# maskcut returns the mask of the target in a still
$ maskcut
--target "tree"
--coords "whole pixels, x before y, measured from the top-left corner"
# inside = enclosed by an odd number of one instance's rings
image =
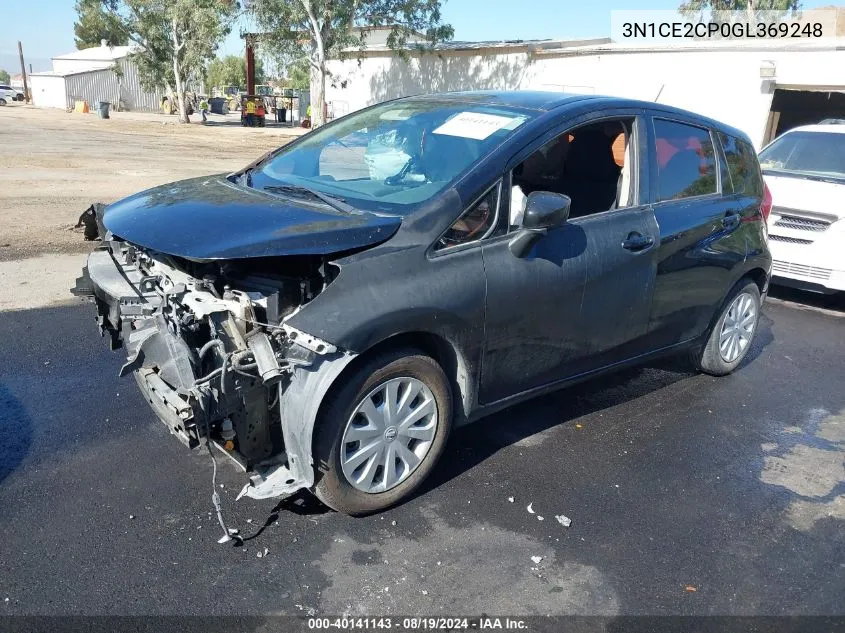
[[[10,82],[10,74],[5,70],[4,69],[0,69],[0,83],[5,84],[9,84]]]
[[[187,83],[201,77],[206,64],[214,55],[219,44],[228,32],[237,13],[237,4],[231,0],[98,0],[103,11],[118,21],[130,40],[140,48],[132,57],[138,66],[141,83],[148,88],[163,87],[177,98],[180,122],[189,123],[185,95]]]
[[[219,57],[210,62],[206,71],[206,77],[209,87],[220,87],[233,85],[240,87],[246,86],[246,74],[244,58],[234,55],[229,55],[224,57]],[[255,63],[255,80],[258,85],[266,82],[263,63],[261,59],[256,56]]]
[[[287,67],[305,58],[310,66],[310,83],[313,108],[312,125],[317,126],[324,123],[325,86],[328,73],[327,60],[333,57],[344,57],[350,49],[362,49],[365,42],[365,32],[354,27],[381,26],[390,28],[387,45],[403,55],[410,40],[419,38],[418,48],[423,49],[439,41],[450,39],[454,33],[452,27],[441,22],[440,0],[253,0],[249,8],[263,33],[262,42],[281,60],[287,60]]]
[[[310,66],[307,59],[301,59],[288,65],[286,69],[286,76],[291,88],[300,89],[308,89],[310,85]]]
[[[120,20],[103,9],[98,0],[77,0],[76,4],[77,20],[74,24],[75,43],[76,48],[80,50],[101,45],[102,40],[106,41],[109,46],[119,46],[128,44],[129,40],[127,34],[123,29]]]
[[[750,22],[758,11],[797,11],[801,4],[801,0],[687,0],[680,5],[681,14],[689,15],[699,14],[707,10],[712,11],[745,11]]]
[[[124,75],[123,66],[116,60],[110,68],[111,72],[115,75],[116,81],[116,86],[115,108],[118,113],[120,110],[121,88]]]

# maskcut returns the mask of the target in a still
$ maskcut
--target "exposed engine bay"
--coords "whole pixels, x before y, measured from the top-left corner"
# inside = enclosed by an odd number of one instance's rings
[[[287,420],[286,405],[297,415],[309,405],[304,401],[291,406],[287,391],[298,367],[312,367],[345,355],[334,346],[284,323],[333,282],[340,269],[321,256],[294,256],[197,262],[148,250],[108,236],[90,255],[82,277],[78,279],[74,294],[95,296],[100,332],[109,337],[112,349],[126,347],[127,361],[120,370],[121,377],[133,373],[143,395],[162,422],[188,447],[208,446],[210,452],[228,456],[250,477],[241,494],[255,498],[282,497],[313,483],[310,449],[310,432],[307,417]],[[296,394],[308,394],[301,387]]]

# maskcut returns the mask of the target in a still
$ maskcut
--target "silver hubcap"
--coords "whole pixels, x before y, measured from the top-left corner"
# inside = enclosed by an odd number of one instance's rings
[[[736,297],[731,304],[723,321],[719,342],[721,356],[725,362],[732,363],[745,354],[752,340],[757,322],[757,307],[753,297],[748,293],[742,293]]]
[[[414,472],[429,451],[436,434],[438,419],[437,405],[430,389],[421,381],[409,376],[390,380],[378,386],[361,400],[354,410],[345,428],[340,447],[340,460],[343,472],[348,482],[357,489],[369,493],[380,493],[394,488]]]

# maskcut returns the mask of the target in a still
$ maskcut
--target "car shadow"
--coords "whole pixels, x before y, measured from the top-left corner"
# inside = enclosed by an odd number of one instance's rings
[[[841,292],[832,294],[825,294],[776,285],[772,284],[769,290],[768,297],[778,300],[792,303],[812,308],[818,308],[838,312],[845,313],[845,292]]]
[[[561,390],[514,405],[474,423],[459,428],[454,431],[438,464],[421,486],[400,505],[422,496],[477,466],[501,450],[549,429],[570,423],[579,418],[632,401],[698,375],[684,352],[655,359],[646,363],[594,378]],[[243,537],[244,542],[258,537],[268,527],[277,520],[280,512],[286,511],[305,516],[325,514],[332,511],[311,493],[303,490],[278,502],[262,526],[254,533]],[[764,312],[761,316],[756,335],[751,348],[739,366],[737,372],[754,362],[775,339],[772,330],[773,321]],[[516,408],[520,408],[517,423],[515,417]]]
[[[510,407],[474,423],[455,430],[439,463],[414,496],[424,495],[483,462],[501,450],[554,427],[566,425],[579,418],[643,397],[694,375],[692,369],[685,369],[680,361],[670,359],[657,364],[631,368],[584,382]]]
[[[656,359],[641,365],[610,373],[510,407],[477,422],[456,429],[452,436],[440,461],[432,473],[411,498],[424,495],[483,462],[501,450],[554,427],[566,425],[579,418],[630,402],[666,388],[677,382],[695,377],[699,374],[692,366],[686,354],[677,354]],[[774,341],[771,319],[763,313],[752,347],[737,369],[739,371],[752,362]]]
[[[0,382],[0,483],[13,472],[14,472],[28,454],[32,438],[32,424],[24,405]]]

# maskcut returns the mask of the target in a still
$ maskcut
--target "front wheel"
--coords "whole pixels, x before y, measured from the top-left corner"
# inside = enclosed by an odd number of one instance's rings
[[[719,317],[704,347],[694,356],[693,360],[698,369],[706,373],[717,376],[727,375],[735,370],[749,351],[755,335],[761,312],[761,294],[755,282],[749,280],[740,283],[729,295],[724,304]]]
[[[315,432],[315,459],[318,469],[318,481],[313,491],[321,501],[335,510],[352,515],[364,515],[385,509],[405,498],[418,487],[431,471],[444,449],[452,424],[452,395],[448,380],[440,366],[431,358],[413,350],[398,350],[377,355],[353,372],[336,393],[332,394],[322,408]]]

